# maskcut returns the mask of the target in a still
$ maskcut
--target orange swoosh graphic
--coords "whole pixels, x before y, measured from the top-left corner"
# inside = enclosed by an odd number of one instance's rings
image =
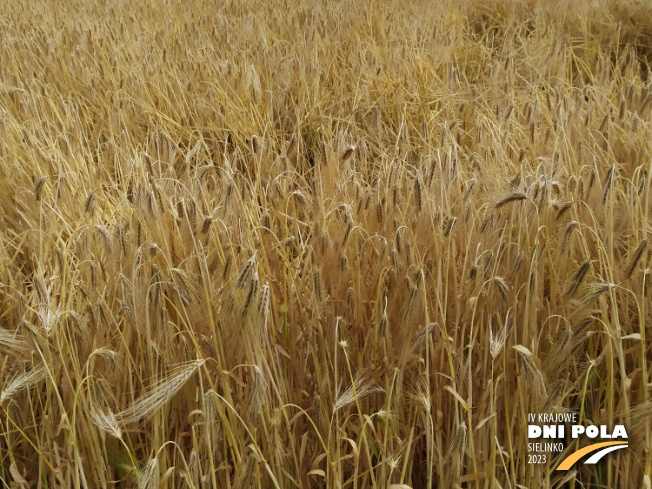
[[[619,441],[612,442],[604,442],[590,445],[579,450],[570,455],[565,459],[562,462],[557,468],[556,470],[569,470],[579,459],[588,454],[595,451],[605,447],[616,445],[627,445],[627,442]]]

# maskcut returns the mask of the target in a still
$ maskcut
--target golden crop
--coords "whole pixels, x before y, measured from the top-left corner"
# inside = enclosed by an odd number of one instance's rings
[[[398,489],[447,488],[652,487],[651,303],[652,5],[640,0],[309,1],[105,0],[59,2],[3,0],[0,15],[0,474],[3,487],[87,489],[121,487]],[[630,445],[595,465],[578,465],[566,474],[553,469],[577,445],[575,441],[540,465],[528,464],[527,413],[577,412],[581,423],[627,425]]]

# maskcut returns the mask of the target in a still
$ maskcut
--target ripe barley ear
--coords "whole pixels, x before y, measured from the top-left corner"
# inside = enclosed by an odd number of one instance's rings
[[[648,240],[644,238],[639,244],[634,253],[630,264],[627,269],[626,277],[629,278],[631,277],[636,267],[648,245]]]

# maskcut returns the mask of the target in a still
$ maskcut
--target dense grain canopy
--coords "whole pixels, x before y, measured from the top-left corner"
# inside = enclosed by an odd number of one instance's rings
[[[109,0],[60,2],[3,0],[0,23],[0,477],[5,486],[80,488],[139,487],[334,488],[554,487],[650,487],[652,460],[650,421],[651,220],[652,7],[644,1],[422,1],[192,0]],[[583,423],[627,426],[630,447],[561,475],[553,469],[577,447],[574,443],[535,466],[528,459],[527,416],[529,412],[576,412]]]

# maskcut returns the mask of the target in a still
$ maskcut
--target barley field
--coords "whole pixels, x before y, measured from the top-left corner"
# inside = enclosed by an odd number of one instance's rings
[[[3,0],[0,15],[0,480],[3,488],[223,488],[227,489],[650,488],[652,471],[652,330],[652,187],[652,4],[641,0],[461,0],[360,2],[353,0],[221,0],[73,0],[62,2]],[[528,413],[574,413],[582,425],[626,426],[629,446],[592,465],[578,463],[569,471],[555,471],[559,462],[586,442],[573,439],[541,464],[529,463]]]

